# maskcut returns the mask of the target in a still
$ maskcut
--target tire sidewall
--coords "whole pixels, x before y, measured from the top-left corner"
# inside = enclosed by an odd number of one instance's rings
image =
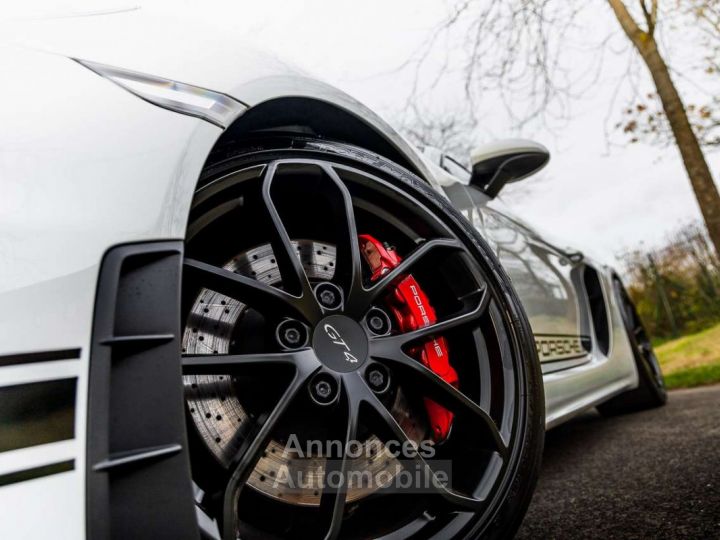
[[[635,336],[634,329],[632,325],[632,321],[628,320],[626,313],[631,314],[642,326],[642,322],[635,306],[624,285],[618,276],[612,277],[618,283],[618,301],[622,306],[622,317],[625,330],[631,345],[639,379],[638,389],[648,394],[648,399],[655,402],[659,405],[664,404],[667,400],[667,392],[664,384],[661,386],[656,383],[652,367],[649,366],[647,361]],[[649,342],[650,352],[655,357],[654,347]]]
[[[230,150],[216,153],[200,178],[199,188],[239,168],[267,162],[276,159],[300,158],[321,159],[366,170],[419,199],[434,211],[445,214],[456,233],[469,239],[478,256],[485,262],[485,268],[496,289],[497,298],[502,302],[501,307],[510,323],[508,330],[512,348],[517,357],[519,401],[517,441],[511,453],[511,470],[505,474],[504,484],[496,492],[495,498],[484,513],[478,516],[455,537],[469,538],[508,538],[514,536],[523,519],[537,482],[543,451],[545,410],[542,376],[532,333],[527,317],[507,275],[489,245],[474,228],[451,204],[449,200],[434,190],[428,183],[404,168],[374,153],[343,143],[297,137],[269,137],[264,140],[233,144]]]

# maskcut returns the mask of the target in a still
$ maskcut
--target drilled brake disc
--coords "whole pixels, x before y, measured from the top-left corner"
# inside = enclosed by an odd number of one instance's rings
[[[200,436],[212,454],[223,466],[228,467],[255,420],[243,404],[243,396],[238,394],[237,386],[231,375],[184,375],[185,394],[188,410]],[[320,481],[324,476],[325,458],[321,455],[300,457],[282,441],[271,440],[249,479],[248,484],[258,491],[275,499],[298,505],[317,506],[320,502]],[[190,354],[226,354],[230,352],[237,325],[242,325],[249,309],[245,304],[209,289],[202,289],[192,305],[183,334],[183,352]],[[370,474],[374,478],[382,471],[386,471],[382,477],[389,482],[399,470],[400,464],[375,436],[371,435],[363,443],[359,458],[349,461],[349,471],[365,474],[347,474],[350,479],[347,500],[354,501],[365,497],[380,487],[374,481],[370,486],[360,481]],[[270,245],[266,244],[246,251],[234,257],[222,267],[272,286],[280,286],[280,274]],[[335,247],[310,240],[296,240],[293,244],[309,279],[314,282],[330,280],[333,276],[336,256]],[[391,412],[410,439],[418,443],[425,438],[427,427],[423,416],[414,417],[402,392],[398,390]],[[291,485],[292,479],[307,479],[307,487]]]

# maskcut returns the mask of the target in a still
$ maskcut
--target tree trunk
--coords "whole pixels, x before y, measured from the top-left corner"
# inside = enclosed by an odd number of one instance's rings
[[[639,53],[650,72],[680,153],[716,253],[720,254],[720,195],[714,182],[701,148],[689,122],[684,105],[671,77],[667,66],[658,49],[653,33],[654,21],[650,24],[648,32],[643,31],[636,23],[621,0],[608,0],[622,28]]]

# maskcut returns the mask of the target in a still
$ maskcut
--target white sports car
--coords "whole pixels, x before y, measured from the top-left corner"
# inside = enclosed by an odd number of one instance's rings
[[[640,321],[614,270],[544,240],[494,198],[507,182],[519,180],[542,168],[550,157],[542,145],[510,140],[477,149],[470,170],[435,149],[416,150],[375,114],[345,94],[237,41],[218,41],[213,33],[128,10],[115,13],[23,20],[2,27],[0,117],[0,538],[173,538],[506,538],[519,527],[537,478],[545,430],[592,406],[608,414],[664,404],[663,379]]]

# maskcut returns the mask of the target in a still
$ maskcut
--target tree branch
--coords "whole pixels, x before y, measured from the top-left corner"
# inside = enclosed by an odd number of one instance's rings
[[[636,48],[640,51],[644,48],[645,44],[651,39],[651,34],[643,31],[636,22],[630,13],[622,0],[608,0],[608,3],[613,11],[624,32]],[[644,13],[646,11],[644,0],[639,0]]]
[[[652,0],[651,15],[651,25],[648,32],[650,35],[654,35],[654,30],[656,26],[657,20],[658,4],[657,0]]]
[[[657,9],[655,5],[649,10],[646,4],[646,0],[638,0],[645,19],[647,27],[647,31],[645,33],[649,36],[653,35],[654,29],[654,24],[653,17],[651,13],[651,10]]]

